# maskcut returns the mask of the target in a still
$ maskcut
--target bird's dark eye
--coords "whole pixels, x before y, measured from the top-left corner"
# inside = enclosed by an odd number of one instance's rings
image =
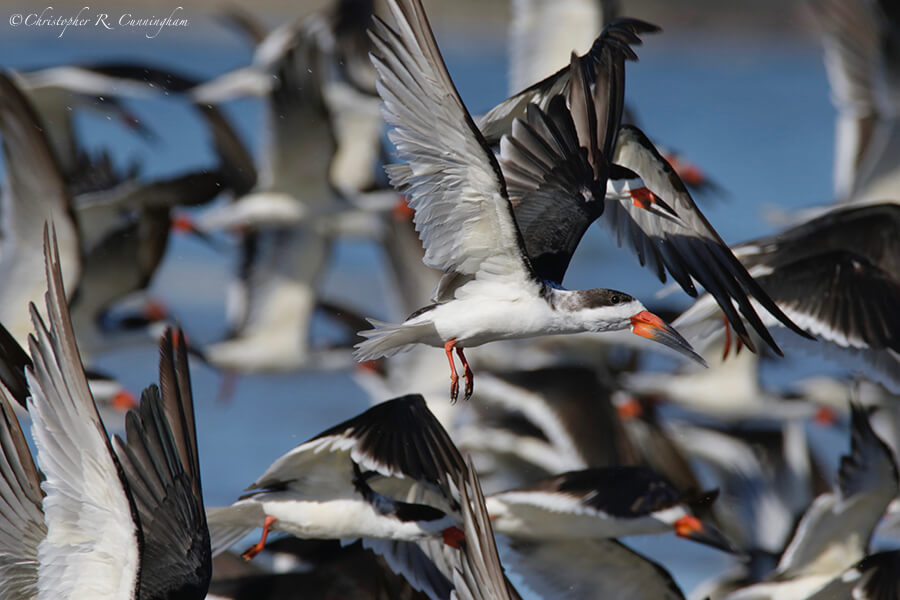
[[[615,305],[621,302],[622,298],[619,294],[613,294],[610,299],[611,303]]]

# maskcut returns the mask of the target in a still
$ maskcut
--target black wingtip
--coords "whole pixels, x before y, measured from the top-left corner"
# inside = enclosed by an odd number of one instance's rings
[[[8,330],[0,323],[0,381],[22,407],[27,407],[27,398],[30,394],[27,380],[24,371],[33,364],[29,356]]]
[[[631,47],[633,45],[637,46],[643,43],[639,35],[644,34],[662,32],[661,28],[655,25],[639,19],[629,18],[618,18],[608,24],[595,41],[587,56],[596,57],[604,46],[614,46],[622,53],[626,60],[637,61],[638,57]]]
[[[866,557],[856,565],[855,569],[868,578],[862,586],[863,590],[854,589],[852,597],[877,600],[893,600],[900,597],[900,579],[897,575],[900,570],[900,550],[891,550],[870,555]]]

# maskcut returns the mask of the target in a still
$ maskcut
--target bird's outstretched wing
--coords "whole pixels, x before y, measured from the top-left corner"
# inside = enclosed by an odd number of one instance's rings
[[[659,27],[637,19],[621,18],[609,23],[595,41],[590,51],[579,59],[584,61],[590,78],[609,91],[608,97],[621,99],[624,94],[624,63],[628,60],[637,60],[637,56],[631,46],[642,44],[639,34],[659,32]],[[572,70],[567,66],[550,76],[502,102],[478,120],[478,126],[488,144],[493,146],[499,143],[502,136],[510,131],[514,118],[524,118],[528,104],[536,104],[545,111],[554,97],[560,94],[569,95],[572,82]],[[617,129],[625,103],[620,101],[616,104],[618,115],[615,120]]]
[[[116,436],[114,443],[137,510],[143,541],[139,597],[169,597],[190,592],[203,595],[208,587],[211,574],[210,542],[201,488],[192,395],[183,333],[169,330],[160,345],[160,387],[150,385],[142,395],[139,412],[129,412],[126,422],[127,442]]]
[[[26,372],[32,395],[27,405],[33,420],[32,431],[38,451],[38,464],[46,478],[42,485],[46,497],[43,502],[47,534],[39,547],[39,586],[43,593],[58,597],[64,589],[69,598],[96,597],[106,594],[132,598],[137,583],[139,564],[139,533],[134,519],[135,509],[126,491],[127,484],[89,390],[74,336],[63,285],[58,247],[45,227],[44,242],[45,270],[48,282],[46,301],[48,327],[33,305],[31,309],[36,335],[29,337],[30,352],[35,365]]]
[[[334,469],[346,470],[346,478],[349,482],[351,465],[355,463],[364,471],[371,471],[387,478],[398,478],[413,483],[417,482],[435,489],[452,504],[454,500],[453,484],[458,474],[464,472],[465,465],[461,456],[447,433],[429,410],[422,396],[415,394],[391,400],[377,405],[357,416],[327,430],[277,459],[249,489],[277,489],[294,480],[311,478],[316,470],[326,468],[331,471],[326,476],[332,479],[340,476]],[[332,460],[325,460],[323,454],[332,454]]]
[[[418,0],[395,0],[389,3],[396,30],[376,17],[372,28],[373,50],[372,59],[379,73],[378,90],[383,99],[386,119],[394,128],[389,135],[397,148],[399,157],[410,166],[391,171],[392,183],[406,192],[415,211],[415,224],[425,248],[424,264],[444,271],[478,276],[484,274],[528,280],[531,272],[498,163],[461,100],[447,71],[422,6]]]
[[[534,104],[528,106],[524,120],[517,119],[513,122],[511,134],[502,138],[500,160],[514,212],[529,257],[536,273],[542,279],[561,284],[570,260],[586,230],[603,212],[607,170],[605,161],[596,161],[597,171],[580,145],[576,128],[563,96],[557,96],[549,103],[546,113]]]
[[[900,284],[896,275],[900,266],[900,205],[885,203],[840,208],[785,231],[733,246],[734,253],[763,288],[788,316],[807,331],[839,347],[900,352],[900,316],[895,308],[900,299]],[[717,314],[708,298],[701,297],[676,323],[689,328],[702,321],[715,319]],[[779,324],[766,320],[770,326]]]

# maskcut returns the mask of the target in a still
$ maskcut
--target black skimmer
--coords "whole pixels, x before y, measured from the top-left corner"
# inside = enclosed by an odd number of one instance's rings
[[[900,141],[900,14],[890,0],[813,0],[808,3],[821,29],[826,69],[831,90],[831,98],[837,110],[835,133],[834,180],[836,200],[843,202],[864,202],[898,198],[900,190],[900,174],[896,159]]]
[[[734,356],[723,357],[723,343],[710,345],[704,352],[711,368],[701,369],[683,368],[674,373],[654,372],[637,372],[624,374],[621,380],[623,386],[630,394],[647,397],[659,402],[671,403],[701,418],[710,417],[718,422],[739,425],[747,422],[770,423],[774,424],[788,420],[811,420],[824,425],[833,424],[846,410],[846,401],[841,402],[806,396],[792,384],[786,389],[771,389],[761,384],[759,355],[745,352]]]
[[[217,208],[198,218],[197,226],[204,230],[289,225],[335,210],[336,196],[328,175],[336,144],[330,114],[324,100],[322,89],[324,73],[320,35],[326,35],[323,19],[311,17],[308,21],[286,23],[271,32],[255,51],[253,64],[200,85],[191,90],[190,97],[197,105],[215,105],[249,94],[262,96],[266,99],[265,123],[266,139],[264,154],[257,168],[258,176],[255,187],[228,204]],[[298,155],[305,159],[298,162]]]
[[[309,339],[312,316],[318,304],[317,287],[330,254],[331,240],[313,229],[304,227],[282,227],[251,231],[243,233],[242,256],[238,279],[229,290],[228,304],[231,329],[224,339],[204,347],[202,353],[206,361],[229,374],[256,372],[283,372],[313,367],[332,368],[351,365],[349,353],[345,351],[330,352],[312,347]]]
[[[900,206],[893,203],[841,207],[778,234],[743,243],[734,248],[735,253],[770,296],[792,320],[805,330],[828,343],[805,347],[848,363],[894,390],[900,389],[900,316],[894,308],[900,300],[900,244]],[[702,296],[673,323],[694,338],[715,339],[723,321],[711,298]],[[764,316],[766,324],[776,327],[773,319]]]
[[[160,387],[151,386],[143,393],[140,410],[128,414],[125,439],[109,439],[88,388],[68,314],[58,247],[45,229],[44,244],[48,289],[46,303],[48,327],[32,304],[36,334],[29,339],[33,366],[28,369],[29,405],[41,479],[10,409],[11,397],[0,385],[4,416],[2,469],[7,473],[2,518],[5,532],[18,532],[12,540],[4,536],[1,563],[15,563],[16,585],[36,596],[110,598],[204,598],[211,574],[211,558],[200,481],[193,407],[185,346],[170,332],[161,344]]]
[[[730,540],[748,556],[777,556],[782,552],[800,515],[809,504],[816,491],[814,485],[821,485],[807,442],[803,422],[788,423],[782,430],[752,433],[747,431],[725,432],[681,422],[668,422],[665,429],[681,453],[697,466],[699,472],[707,474],[718,486],[725,501],[716,503],[712,509],[717,521]]]
[[[835,489],[816,498],[800,520],[793,537],[781,557],[775,571],[762,582],[734,592],[727,597],[732,600],[765,597],[769,598],[808,597],[865,557],[873,532],[889,504],[898,495],[898,474],[892,451],[872,430],[866,409],[852,402],[851,407],[851,452],[842,458]]]
[[[330,176],[338,190],[357,205],[365,207],[372,201],[370,194],[365,198],[358,196],[362,192],[375,191],[385,155],[382,140],[385,126],[380,107],[382,102],[375,89],[376,73],[369,57],[372,46],[367,32],[375,6],[375,0],[337,0],[329,17],[334,40],[333,61],[335,75],[327,79],[322,90],[332,115],[337,147],[330,169]]]
[[[249,488],[249,492],[231,506],[209,510],[213,552],[218,554],[260,526],[264,527],[261,541],[244,554],[250,559],[262,549],[269,531],[283,531],[301,537],[336,539],[366,537],[402,540],[414,540],[437,536],[449,544],[459,543],[461,533],[457,523],[448,513],[458,514],[458,501],[453,497],[451,485],[457,472],[466,468],[462,458],[447,434],[427,408],[421,396],[410,395],[382,403],[357,416],[326,431],[280,457]],[[414,504],[393,498],[414,498]]]
[[[718,492],[708,492],[693,499],[677,490],[664,478],[644,467],[609,467],[567,472],[521,489],[510,490],[489,495],[486,501],[495,532],[519,539],[549,540],[558,539],[612,538],[673,532],[680,537],[732,552],[735,548],[712,524],[702,522],[693,512],[692,505],[707,506],[716,498]]]
[[[702,362],[678,334],[626,293],[603,289],[572,291],[562,289],[560,282],[582,231],[571,240],[572,226],[562,230],[565,200],[578,213],[586,198],[605,194],[605,165],[591,165],[579,144],[579,135],[600,154],[586,120],[594,117],[592,101],[581,104],[576,119],[581,126],[580,134],[562,96],[545,113],[536,107],[528,111],[528,123],[520,121],[502,157],[507,172],[519,168],[515,182],[519,195],[513,204],[500,166],[464,107],[447,72],[421,5],[415,2],[391,3],[391,10],[400,29],[400,34],[376,17],[373,36],[376,48],[373,54],[388,121],[396,128],[392,133],[401,158],[410,163],[392,171],[393,183],[408,193],[425,251],[425,264],[446,272],[437,296],[452,299],[422,308],[400,325],[375,322],[376,329],[360,333],[369,339],[357,345],[357,359],[361,361],[392,355],[417,343],[444,348],[451,366],[451,398],[457,398],[459,386],[452,353],[455,348],[465,368],[465,397],[473,391],[472,375],[462,349],[495,340],[531,337],[547,334],[627,329],[669,346]],[[525,191],[526,185],[539,182],[555,168],[564,168],[568,176],[554,182],[549,194]],[[529,230],[547,207],[541,197],[558,209],[560,219],[540,234]],[[531,151],[544,154],[549,163],[533,163],[528,157]],[[541,248],[527,252],[525,237]],[[530,219],[524,216],[529,207],[535,208]],[[529,179],[528,168],[536,168]]]
[[[262,96],[266,101],[268,138],[258,186],[250,194],[197,219],[202,229],[287,225],[307,221],[316,221],[328,229],[344,227],[370,234],[374,226],[367,210],[351,210],[359,194],[373,187],[376,163],[380,159],[383,124],[379,109],[380,101],[374,93],[374,71],[367,57],[368,39],[364,31],[371,14],[371,1],[345,0],[338,3],[331,14],[314,13],[303,19],[284,24],[271,31],[256,46],[252,65],[223,75],[192,90],[191,96],[198,104],[212,104],[247,95]],[[294,159],[304,156],[300,164]]]

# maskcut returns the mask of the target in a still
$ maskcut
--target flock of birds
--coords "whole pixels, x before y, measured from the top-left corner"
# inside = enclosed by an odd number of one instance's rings
[[[808,0],[822,32],[829,80],[838,109],[834,204],[795,215],[783,232],[733,246],[724,243],[691,195],[713,185],[697,167],[640,130],[626,102],[625,72],[654,24],[619,16],[616,2],[514,0],[512,95],[481,117],[471,115],[457,92],[420,0],[338,0],[332,9],[271,28],[236,9],[226,19],[255,45],[252,64],[205,82],[149,65],[111,64],[0,72],[0,132],[5,170],[0,218],[0,598],[587,598],[674,599],[686,597],[668,570],[617,539],[668,532],[733,555],[733,568],[690,592],[698,599],[900,599],[897,454],[900,446],[900,263],[900,7],[889,0]],[[226,383],[239,374],[348,368],[376,401],[372,408],[324,431],[276,459],[231,506],[204,506],[189,357],[223,371]],[[130,113],[127,100],[163,93],[186,98],[208,130],[218,162],[201,170],[151,182],[80,145],[72,113],[97,110],[144,137],[153,132]],[[221,342],[196,346],[158,301],[121,303],[145,291],[162,261],[172,231],[183,231],[218,249],[224,232],[238,239],[240,266],[227,295],[230,330]],[[607,289],[567,290],[562,282],[581,239],[595,221],[604,223],[663,282],[670,278],[696,302],[669,323],[626,292]],[[320,288],[334,242],[343,235],[378,240],[406,320],[378,322],[322,298]],[[762,389],[758,356],[784,355],[782,349],[818,352],[855,373],[853,382],[819,379],[788,395]],[[92,357],[137,340],[159,340],[159,380],[136,399],[111,376],[91,368]],[[265,102],[269,147],[257,165],[219,105],[247,95]],[[809,422],[849,425],[849,442],[836,473],[824,472],[807,439]],[[640,370],[640,355],[663,347],[688,360],[676,373]],[[310,343],[311,321],[322,311],[346,334],[330,348]],[[109,437],[105,424],[125,410],[125,435]],[[32,445],[18,422],[30,418]]]

